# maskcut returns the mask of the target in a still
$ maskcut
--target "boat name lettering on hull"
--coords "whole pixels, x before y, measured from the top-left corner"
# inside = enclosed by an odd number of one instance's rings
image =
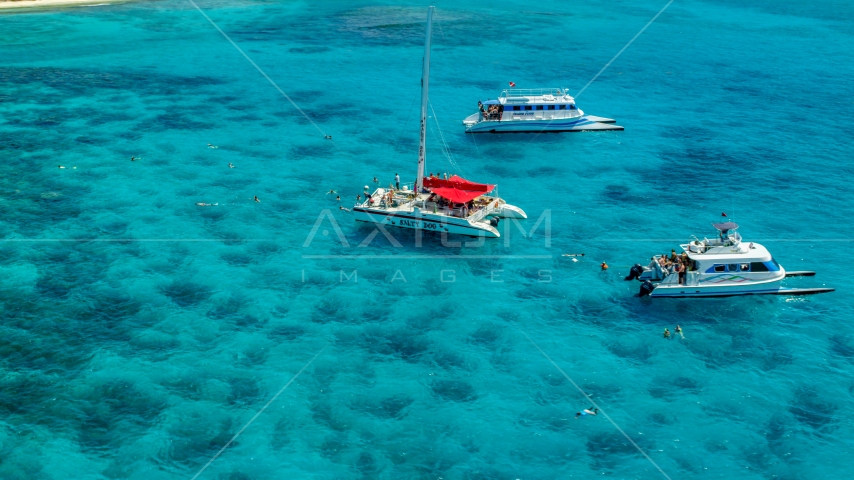
[[[400,221],[400,225],[409,227],[436,230],[439,228],[438,224],[420,221],[401,219]]]

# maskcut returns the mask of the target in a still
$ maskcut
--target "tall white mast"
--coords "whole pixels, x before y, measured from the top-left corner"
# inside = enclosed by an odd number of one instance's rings
[[[425,38],[425,50],[423,59],[422,78],[421,82],[422,86],[421,106],[420,137],[418,167],[417,177],[415,190],[416,194],[421,192],[423,187],[423,183],[426,159],[426,125],[428,105],[429,76],[432,26],[432,15],[435,7],[431,5],[428,9],[428,13]]]

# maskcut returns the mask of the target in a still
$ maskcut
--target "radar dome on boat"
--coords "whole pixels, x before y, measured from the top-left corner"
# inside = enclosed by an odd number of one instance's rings
[[[734,230],[738,228],[737,224],[733,222],[724,222],[720,223],[714,223],[712,224],[716,229],[725,234],[730,230]]]

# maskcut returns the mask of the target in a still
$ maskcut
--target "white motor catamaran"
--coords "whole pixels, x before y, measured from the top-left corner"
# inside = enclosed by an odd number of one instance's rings
[[[413,187],[398,184],[391,188],[378,188],[372,193],[367,193],[364,201],[355,205],[352,210],[356,221],[373,223],[397,227],[458,234],[471,236],[500,237],[497,227],[500,218],[527,218],[525,212],[519,208],[508,204],[495,194],[495,185],[471,182],[455,175],[447,179],[425,176],[426,138],[431,40],[433,6],[428,9],[425,50],[423,62],[420,128],[420,141],[416,181]]]
[[[781,284],[785,278],[815,276],[815,271],[786,271],[772,256],[764,246],[753,242],[745,243],[736,231],[738,225],[730,220],[712,224],[718,232],[717,238],[701,240],[697,238],[680,246],[684,253],[678,256],[680,260],[670,267],[663,265],[662,256],[654,256],[646,268],[637,263],[625,280],[638,279],[642,281],[639,296],[679,298],[690,297],[722,297],[742,295],[805,295],[832,292],[833,288],[785,288]],[[683,265],[676,269],[676,263]]]
[[[622,126],[614,125],[615,120],[586,114],[578,108],[573,97],[569,95],[568,89],[558,88],[534,89],[518,89],[512,88],[503,91],[497,99],[478,103],[479,112],[472,114],[463,120],[466,133],[507,133],[624,130]]]

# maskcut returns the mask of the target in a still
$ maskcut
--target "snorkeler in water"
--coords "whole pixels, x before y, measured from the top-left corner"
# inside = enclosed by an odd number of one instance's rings
[[[581,412],[577,412],[575,418],[577,419],[580,417],[589,415],[596,416],[598,413],[598,408],[594,408],[592,405],[589,409],[585,409]]]
[[[665,328],[663,333],[663,337],[666,339],[671,339],[671,335],[670,331],[666,328]]]
[[[675,329],[675,333],[681,336],[682,340],[683,339],[685,338],[681,327],[680,325],[677,325]]]

